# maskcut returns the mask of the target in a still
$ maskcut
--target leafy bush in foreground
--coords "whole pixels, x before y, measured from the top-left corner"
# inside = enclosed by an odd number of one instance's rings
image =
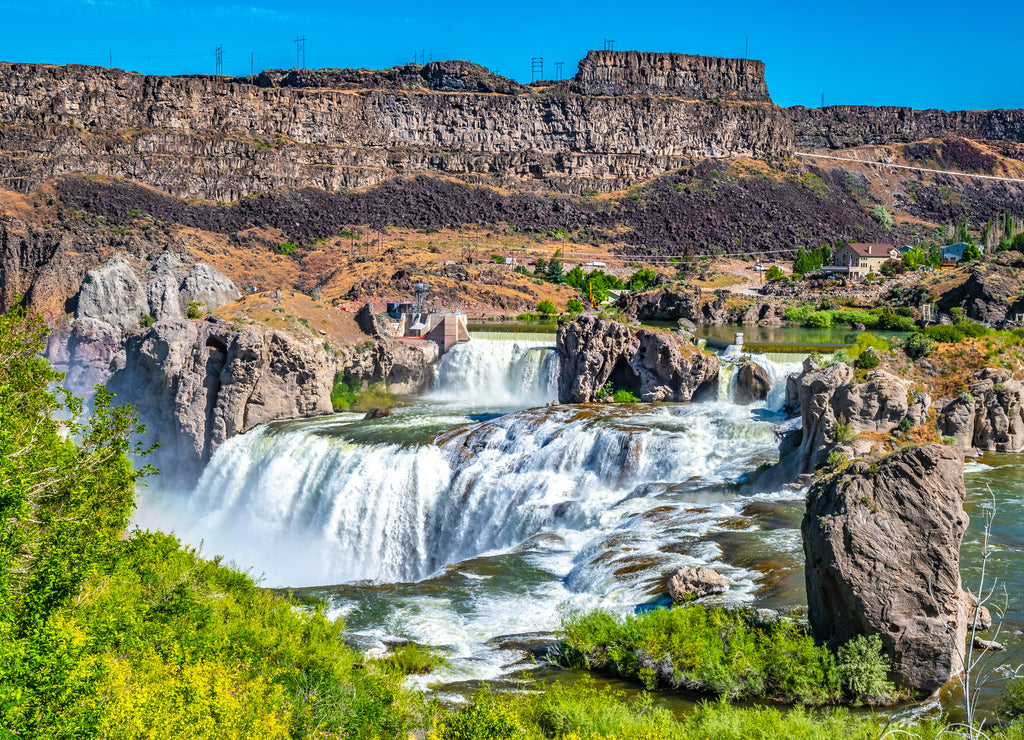
[[[732,699],[761,697],[815,704],[832,703],[840,698],[834,658],[828,650],[816,647],[812,638],[796,625],[782,620],[763,621],[754,610],[730,610],[689,605],[620,618],[602,610],[568,616],[562,622],[563,660],[572,667],[605,670],[642,681],[648,688],[671,684]]]

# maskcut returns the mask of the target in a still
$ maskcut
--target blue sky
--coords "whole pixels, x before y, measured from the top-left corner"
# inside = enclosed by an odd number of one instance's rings
[[[564,76],[571,76],[586,51],[614,38],[614,48],[742,57],[749,37],[749,57],[765,60],[770,91],[778,104],[819,106],[824,92],[826,104],[902,105],[951,109],[1024,108],[1024,59],[1019,31],[1024,25],[1024,0],[995,0],[979,5],[941,0],[844,3],[735,0],[728,2],[555,2],[525,3],[401,0],[383,2],[280,2],[276,0],[219,3],[190,0],[0,0],[0,60],[107,65],[110,53],[115,67],[155,74],[214,73],[216,45],[223,44],[225,74],[248,74],[253,53],[256,69],[295,66],[295,37],[307,36],[306,66],[386,67],[413,60],[414,51],[425,50],[429,59],[467,58],[520,81],[530,81],[530,57],[544,57],[545,76],[554,77],[554,61],[564,61]]]

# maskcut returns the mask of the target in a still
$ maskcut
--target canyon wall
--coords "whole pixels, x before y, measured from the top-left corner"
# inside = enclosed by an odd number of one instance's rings
[[[331,191],[371,186],[393,175],[423,172],[453,175],[471,181],[578,192],[588,189],[611,190],[675,169],[694,157],[779,157],[792,151],[792,131],[785,112],[766,102],[714,102],[648,95],[604,97],[561,92],[513,94],[419,90],[338,90],[272,86],[208,77],[158,77],[78,65],[0,64],[0,176],[8,188],[25,192],[44,180],[65,174],[82,173],[129,178],[181,197],[229,201],[274,188],[312,186]],[[730,71],[715,81],[709,67],[699,74],[699,83],[717,95],[742,99],[744,94],[724,95],[737,72]],[[451,89],[458,74],[437,71],[438,86]]]
[[[813,109],[798,106],[787,109],[792,121],[796,150],[842,149],[865,145],[877,145],[914,142],[951,133],[971,139],[1002,140],[1024,142],[1024,109],[1012,109],[981,111],[916,110],[902,107],[879,107],[842,105]]]

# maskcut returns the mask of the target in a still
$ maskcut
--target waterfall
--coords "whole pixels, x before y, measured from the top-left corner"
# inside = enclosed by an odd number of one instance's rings
[[[549,339],[491,339],[475,338],[466,343],[457,345],[442,357],[435,367],[435,388],[432,398],[488,406],[509,406],[519,408],[542,405],[557,399],[558,360],[553,336]]]
[[[804,355],[783,353],[760,354],[747,352],[737,345],[730,345],[720,354],[721,366],[717,399],[722,402],[731,402],[735,392],[735,374],[739,365],[746,362],[753,362],[765,369],[770,380],[770,390],[765,403],[767,409],[774,411],[781,410],[785,402],[786,379],[790,374],[801,372]]]
[[[204,540],[267,576],[269,586],[294,586],[361,581],[393,582],[423,579],[446,565],[492,551],[509,549],[544,531],[600,532],[615,527],[624,513],[617,508],[624,501],[632,510],[659,492],[698,478],[708,483],[732,481],[774,446],[770,425],[753,422],[743,408],[719,403],[653,408],[647,413],[563,406],[517,412],[451,432],[432,445],[354,444],[339,436],[331,418],[276,428],[270,425],[230,439],[217,450],[192,495],[184,502],[142,498],[142,523],[159,519],[195,545]]]

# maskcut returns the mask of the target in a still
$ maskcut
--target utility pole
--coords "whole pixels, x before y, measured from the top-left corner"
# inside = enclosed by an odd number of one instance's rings
[[[215,69],[216,69],[215,73],[218,77],[223,75],[223,46],[219,45],[215,50],[215,59],[216,57]]]
[[[604,39],[604,50],[614,51],[614,47],[615,39]]]
[[[305,69],[305,45],[307,40],[304,36],[295,40],[297,57],[296,68],[299,69]]]
[[[825,105],[825,96],[824,92],[822,92],[821,97],[821,107],[823,108]]]
[[[254,77],[254,52],[251,52],[251,62],[250,77]]]
[[[539,79],[543,79],[543,57],[533,57],[531,60],[531,82]]]
[[[110,50],[109,53],[109,67],[112,68],[112,50]]]
[[[556,81],[561,80],[562,78],[562,71],[564,63],[560,61],[555,63],[556,74],[555,77]]]
[[[749,43],[749,36],[747,36],[745,42],[745,47],[744,60],[748,59]]]

